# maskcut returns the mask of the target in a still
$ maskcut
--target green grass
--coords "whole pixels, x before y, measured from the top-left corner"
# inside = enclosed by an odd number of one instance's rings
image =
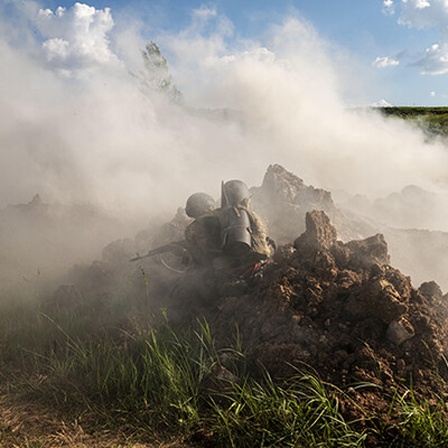
[[[253,361],[245,358],[242,341],[236,339],[232,348],[218,349],[215,345],[209,325],[200,321],[188,328],[173,328],[167,320],[158,324],[137,322],[133,328],[102,324],[96,332],[92,332],[89,307],[83,303],[84,309],[72,314],[64,312],[51,316],[42,313],[39,307],[9,311],[11,315],[1,314],[5,325],[1,327],[2,354],[1,387],[11,396],[26,398],[43,404],[74,420],[82,418],[89,423],[89,431],[123,432],[131,439],[142,442],[172,439],[218,447],[367,447],[375,439],[378,446],[405,447],[448,447],[447,410],[443,400],[431,404],[417,397],[412,390],[391,397],[390,422],[379,422],[372,416],[362,417],[363,421],[347,421],[341,409],[340,399],[347,396],[333,385],[324,383],[314,374],[300,372],[285,382],[274,381],[262,367],[253,372]],[[109,321],[117,323],[121,308],[108,307]],[[19,371],[23,374],[13,377],[9,373]]]
[[[367,433],[358,432],[350,422],[346,422],[340,411],[338,400],[335,396],[330,396],[322,382],[312,375],[304,374],[293,378],[284,386],[276,385],[267,374],[262,382],[250,381],[233,385],[231,392],[226,397],[225,406],[214,401],[212,422],[214,430],[219,436],[222,446],[241,447],[349,447],[362,447]]]
[[[392,446],[401,447],[417,446],[422,448],[443,447],[448,447],[448,435],[447,410],[446,405],[443,400],[431,404],[426,400],[417,399],[413,391],[409,390],[398,398],[398,410],[401,420],[397,426],[398,432],[400,435]]]
[[[46,337],[53,333],[48,329],[52,326],[59,335],[60,350],[48,350],[47,344],[36,343],[36,351],[27,346],[26,355],[17,360],[26,374],[16,386],[16,392],[31,394],[34,399],[43,401],[71,413],[90,412],[96,415],[98,425],[102,428],[122,427],[144,439],[150,439],[155,434],[165,434],[183,439],[191,437],[211,438],[216,446],[322,446],[323,441],[332,446],[360,446],[364,436],[351,429],[340,414],[337,399],[328,397],[322,384],[312,376],[297,377],[285,386],[276,385],[266,374],[261,382],[250,377],[238,340],[234,348],[219,351],[215,348],[209,326],[201,321],[193,328],[175,331],[166,323],[138,335],[123,334],[123,338],[114,339],[104,332],[93,339],[84,340],[67,332],[59,323],[47,316],[40,315],[35,323],[38,334],[42,337],[42,322],[46,321]],[[221,377],[222,372],[226,372],[228,376]]]

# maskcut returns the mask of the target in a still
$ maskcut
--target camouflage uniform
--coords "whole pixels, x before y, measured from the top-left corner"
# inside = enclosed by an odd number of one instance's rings
[[[214,258],[220,254],[220,244],[221,232],[219,219],[216,213],[212,212],[197,218],[185,229],[185,240],[189,251],[193,261],[196,265],[205,267],[210,266]]]
[[[272,254],[271,246],[269,244],[269,239],[262,221],[258,214],[254,212],[251,208],[249,204],[249,200],[245,200],[241,207],[248,212],[251,225],[251,233],[252,245],[254,252],[266,257],[269,258]]]

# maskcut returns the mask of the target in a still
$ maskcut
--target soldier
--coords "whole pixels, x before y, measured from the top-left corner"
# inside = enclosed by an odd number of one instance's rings
[[[239,295],[246,292],[248,287],[261,275],[261,267],[271,255],[271,247],[261,219],[251,208],[248,186],[240,180],[232,180],[222,184],[222,203],[220,208],[215,208],[215,200],[209,195],[202,192],[195,193],[187,199],[185,210],[187,216],[195,219],[186,227],[184,241],[168,244],[149,252],[144,257],[173,250],[177,254],[189,254],[185,259],[187,266],[187,275],[179,278],[175,287],[177,294],[182,295],[186,306],[202,303],[209,303],[211,298],[228,294]],[[137,256],[134,260],[143,257]]]
[[[203,215],[208,213],[212,211],[215,207],[215,200],[211,196],[206,193],[200,192],[192,194],[187,200],[185,211],[188,216],[196,219]]]
[[[214,199],[208,194],[201,192],[193,194],[187,199],[185,211],[188,216],[195,219],[185,230],[185,240],[171,243],[149,251],[145,256],[138,255],[130,260],[135,261],[140,259],[167,252],[174,252],[183,255],[188,252],[187,261],[193,261],[193,267],[204,267],[208,269],[215,266],[219,269],[223,266],[238,268],[249,266],[268,259],[272,254],[273,245],[265,230],[262,222],[258,215],[253,211],[250,205],[249,191],[245,183],[239,180],[232,180],[222,184],[222,206],[216,210]]]
[[[216,275],[221,279],[225,290],[228,285],[232,292],[244,292],[253,280],[261,274],[261,267],[269,258],[272,254],[272,248],[261,219],[251,208],[249,190],[246,184],[239,180],[231,180],[222,184],[222,207],[215,212],[219,217],[221,229],[221,248],[222,254],[214,259],[214,267]]]
[[[239,180],[231,180],[222,184],[222,204],[221,221],[223,237],[222,243],[224,252],[232,253],[235,250],[245,252],[249,252],[260,255],[260,259],[268,259],[272,254],[272,248],[261,218],[257,214],[251,207],[249,190],[246,184]]]
[[[214,212],[215,206],[215,201],[210,195],[200,192],[192,195],[187,199],[185,213],[194,220],[185,230],[185,235],[186,247],[189,252],[193,262],[196,266],[206,267],[210,266],[214,258],[220,254],[220,223],[218,217]]]

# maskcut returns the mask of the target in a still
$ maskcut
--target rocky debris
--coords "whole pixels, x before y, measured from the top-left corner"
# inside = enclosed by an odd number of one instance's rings
[[[436,280],[444,289],[448,289],[448,232],[420,229],[394,228],[390,226],[401,224],[398,220],[387,221],[397,215],[397,208],[381,215],[382,219],[375,221],[376,214],[371,212],[370,205],[347,207],[348,201],[339,201],[343,205],[336,204],[330,192],[308,185],[299,177],[279,165],[270,165],[265,175],[261,187],[251,189],[254,208],[265,220],[270,235],[279,245],[286,244],[292,241],[305,230],[305,219],[306,213],[317,209],[325,212],[338,232],[338,237],[345,242],[364,239],[378,233],[382,234],[387,241],[392,264],[410,276],[416,284],[429,280]],[[422,201],[427,200],[426,195],[419,194],[419,202],[408,201],[405,210],[412,209],[412,215],[421,214],[419,222],[429,224],[433,221],[434,210],[427,207],[420,207]],[[404,189],[405,197],[414,196],[419,189],[409,187]],[[403,218],[402,225],[416,220]],[[439,215],[443,215],[444,207],[439,207]],[[408,213],[401,216],[412,216]],[[340,192],[335,195],[341,196]]]
[[[349,260],[349,264],[352,269],[365,269],[369,268],[373,265],[382,265],[390,263],[390,258],[386,241],[382,234],[377,234],[362,240],[347,242],[346,247],[350,254],[357,254]]]
[[[419,292],[428,299],[431,300],[435,300],[440,301],[442,298],[442,292],[438,284],[434,281],[428,281],[430,282],[425,282],[421,284],[419,288]]]
[[[279,244],[286,244],[293,240],[305,230],[305,221],[306,213],[315,210],[325,211],[335,226],[342,241],[347,241],[362,238],[377,232],[375,225],[368,220],[349,211],[338,209],[333,200],[331,193],[325,190],[308,185],[299,177],[276,164],[268,167],[261,186],[251,189],[253,208],[262,216],[266,223],[271,236]]]
[[[299,235],[304,229],[306,212],[316,209],[324,210],[331,215],[335,209],[330,193],[325,190],[306,185],[302,179],[278,165],[272,165],[268,167],[260,188],[251,188],[253,207],[264,219],[273,238],[280,244],[288,243],[293,239],[292,235]]]
[[[440,377],[448,378],[445,356],[448,348],[448,307],[435,282],[426,283],[418,290],[413,288],[409,277],[390,266],[386,242],[381,234],[363,240],[346,243],[337,240],[335,229],[323,211],[313,211],[306,215],[306,231],[296,239],[293,245],[282,247],[275,261],[266,267],[263,278],[250,293],[239,297],[222,297],[215,301],[208,317],[212,322],[215,339],[224,346],[231,344],[236,324],[249,355],[266,367],[275,378],[283,378],[296,373],[298,369],[312,370],[322,378],[344,389],[358,383],[369,383],[379,385],[376,392],[370,388],[357,390],[358,400],[366,400],[373,412],[386,409],[385,396],[396,388],[413,385],[414,389],[427,396],[441,392],[445,386]],[[366,393],[377,395],[374,399],[366,399]]]
[[[302,255],[306,257],[308,254],[327,250],[336,245],[337,237],[336,229],[331,225],[328,216],[322,211],[315,211],[306,214],[306,231],[294,241],[294,245],[297,251]]]
[[[415,335],[415,331],[412,325],[405,317],[401,316],[399,320],[395,320],[390,323],[387,330],[387,336],[390,341],[396,345],[400,345],[411,338]]]
[[[261,186],[261,192],[265,193],[264,200],[274,204],[288,202],[293,203],[300,207],[304,204],[329,210],[333,210],[334,206],[330,193],[324,190],[305,185],[304,181],[293,173],[289,172],[280,165],[276,164],[268,167]]]
[[[346,301],[344,308],[347,314],[351,319],[358,320],[372,318],[381,320],[388,324],[399,318],[406,311],[406,307],[401,296],[390,281],[380,277],[377,277],[364,283],[352,291]],[[358,300],[361,296],[363,300]]]

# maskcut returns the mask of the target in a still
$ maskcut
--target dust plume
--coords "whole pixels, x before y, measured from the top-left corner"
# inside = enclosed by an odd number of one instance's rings
[[[11,204],[27,203],[37,192],[46,204],[89,204],[121,222],[111,233],[96,231],[89,237],[95,247],[106,244],[105,237],[120,236],[143,225],[161,213],[174,211],[194,191],[206,191],[218,198],[221,179],[241,178],[251,185],[259,185],[268,164],[280,163],[317,187],[375,197],[384,196],[412,184],[445,195],[447,156],[446,146],[438,142],[427,143],[422,132],[403,123],[385,119],[378,114],[348,110],[342,92],[348,90],[347,68],[341,71],[337,65],[341,51],[320,38],[313,26],[296,14],[272,25],[258,41],[238,40],[231,21],[212,8],[203,8],[192,12],[191,25],[175,34],[154,29],[152,34],[143,36],[140,24],[114,18],[114,10],[101,10],[79,3],[70,8],[51,11],[31,0],[15,4],[5,1],[1,8],[10,18],[0,23],[0,111],[0,210]],[[155,41],[168,61],[170,80],[183,95],[183,101],[176,101],[159,89],[151,89],[141,52],[148,40]],[[75,257],[76,248],[69,246],[73,259],[87,258],[86,252]],[[75,237],[67,231],[66,242]]]

